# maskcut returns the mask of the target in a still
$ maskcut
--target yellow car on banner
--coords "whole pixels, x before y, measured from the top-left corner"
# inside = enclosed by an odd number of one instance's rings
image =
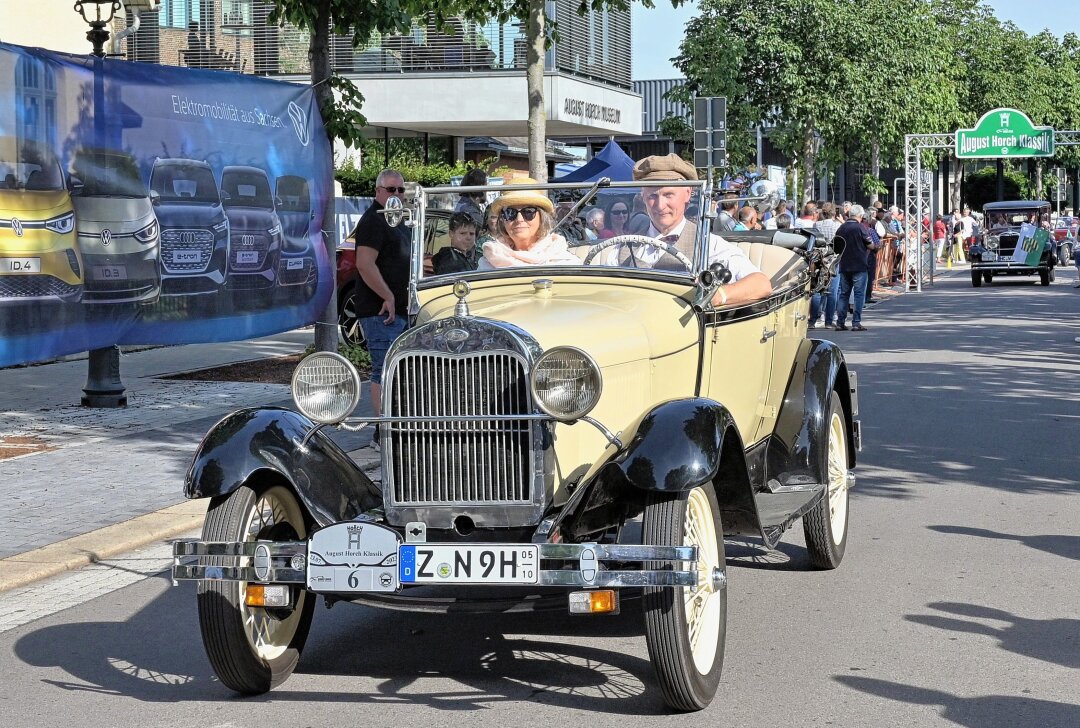
[[[0,304],[50,300],[72,303],[80,302],[83,290],[83,264],[76,246],[74,210],[63,172],[54,155],[41,144],[11,137],[0,137]]]

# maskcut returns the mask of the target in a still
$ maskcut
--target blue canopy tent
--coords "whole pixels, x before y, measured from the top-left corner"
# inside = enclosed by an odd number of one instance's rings
[[[553,182],[578,182],[589,183],[594,182],[603,177],[609,177],[613,181],[632,181],[634,161],[626,154],[615,141],[610,142],[586,164],[574,171],[559,177],[549,180]]]

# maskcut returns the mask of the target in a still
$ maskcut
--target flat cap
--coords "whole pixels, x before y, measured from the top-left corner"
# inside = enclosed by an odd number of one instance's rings
[[[699,180],[697,171],[692,164],[675,153],[666,155],[653,155],[640,160],[635,164],[633,172],[634,180]]]

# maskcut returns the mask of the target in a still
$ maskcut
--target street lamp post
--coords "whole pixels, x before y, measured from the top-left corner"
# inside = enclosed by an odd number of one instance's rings
[[[74,8],[91,27],[86,36],[93,47],[92,53],[95,57],[94,70],[94,123],[95,147],[104,147],[105,130],[103,61],[105,56],[105,43],[111,38],[107,27],[122,7],[120,0],[76,0]],[[120,377],[119,347],[115,345],[94,349],[88,352],[88,373],[80,404],[88,407],[115,408],[128,406],[125,388]],[[94,6],[89,16],[87,6]]]
[[[106,29],[122,6],[120,0],[76,0],[74,8],[90,26],[90,30],[86,34],[87,39],[93,46],[92,54],[102,59],[105,55],[104,44],[110,39],[110,32]],[[88,17],[88,6],[93,6],[92,17]],[[103,16],[107,11],[107,16]]]

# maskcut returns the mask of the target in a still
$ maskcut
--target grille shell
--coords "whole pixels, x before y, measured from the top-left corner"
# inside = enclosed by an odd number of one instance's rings
[[[213,231],[206,229],[166,229],[161,232],[161,260],[163,268],[170,273],[183,273],[204,272],[209,264],[215,248],[215,237]],[[183,263],[173,262],[173,253],[177,250],[197,250],[200,257],[199,262]]]
[[[384,397],[387,415],[436,417],[440,420],[420,423],[400,423],[383,427],[384,496],[390,521],[424,520],[431,527],[452,527],[455,516],[465,514],[479,527],[534,525],[542,513],[546,494],[543,463],[543,423],[523,420],[463,422],[460,417],[525,414],[533,412],[529,386],[530,361],[519,353],[506,350],[489,350],[459,354],[425,351],[404,352],[388,365]]]

